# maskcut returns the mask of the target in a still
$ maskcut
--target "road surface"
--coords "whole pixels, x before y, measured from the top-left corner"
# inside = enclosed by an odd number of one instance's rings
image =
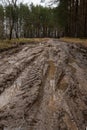
[[[18,46],[17,48],[2,52],[0,55],[0,130],[85,130],[87,125],[87,48],[81,45],[77,44],[73,44],[62,42],[54,39],[50,39],[46,42],[34,44],[26,44]]]

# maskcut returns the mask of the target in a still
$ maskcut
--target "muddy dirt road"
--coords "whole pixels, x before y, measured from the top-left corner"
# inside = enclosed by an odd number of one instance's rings
[[[80,45],[66,43],[53,39],[46,42],[34,44],[25,44],[11,50],[5,51],[0,54],[0,130],[85,130],[87,125],[87,48]]]

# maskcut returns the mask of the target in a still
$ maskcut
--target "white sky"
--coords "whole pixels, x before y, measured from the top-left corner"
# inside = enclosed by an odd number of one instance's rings
[[[29,3],[40,4],[40,1],[42,0],[23,0],[24,3],[27,3],[25,2]],[[20,0],[20,1],[21,1],[22,0]]]
[[[53,4],[52,6],[52,1],[55,1],[53,0],[19,0],[19,2],[22,1],[24,3],[28,3],[28,6],[31,2],[32,3],[35,5],[39,5],[39,4],[43,6],[50,6],[51,4],[51,7],[56,7],[57,5],[58,4]],[[44,2],[41,2],[42,1]]]
[[[38,5],[41,4],[43,6],[49,6],[51,1],[54,1],[52,0],[18,0],[18,3],[23,2],[23,3],[27,3],[29,6],[32,2],[34,5]],[[0,0],[0,3],[3,3],[1,2],[5,0]],[[55,7],[55,5],[52,6]],[[44,2],[41,2],[42,1]]]
[[[33,3],[35,5],[41,4],[41,5],[45,6],[49,4],[50,0],[18,0],[21,1],[24,3],[29,3],[27,4]],[[45,2],[40,2],[43,1]]]
[[[23,0],[18,0],[19,4],[21,2],[26,3],[30,3],[28,4],[33,3],[36,5],[36,4],[40,4],[41,3],[41,0]],[[45,3],[51,0],[42,0],[43,1],[45,1]],[[2,3],[2,1],[5,2],[3,1],[5,0],[0,0],[0,3]],[[8,0],[10,1],[12,0]]]

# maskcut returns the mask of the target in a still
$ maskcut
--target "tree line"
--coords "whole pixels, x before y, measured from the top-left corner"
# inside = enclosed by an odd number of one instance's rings
[[[56,12],[58,17],[58,21],[60,25],[63,29],[66,36],[75,37],[79,37],[84,38],[82,37],[87,37],[87,0],[58,0],[59,2],[57,9],[56,7]]]
[[[29,5],[21,3],[19,4],[16,2],[19,0],[4,0],[8,3],[4,5],[0,5],[0,38],[10,38],[8,39],[15,38],[19,38],[23,37],[23,38],[42,37],[53,37],[57,38],[61,36],[78,37],[82,38],[85,37],[86,39],[87,35],[87,0],[56,0],[57,7],[53,8],[49,7],[44,7],[40,5],[35,6],[32,4],[28,6]]]
[[[43,7],[40,5],[34,6],[32,3],[29,7],[27,4],[20,3],[20,4],[15,3],[18,2],[15,0],[15,2],[11,3],[10,2],[4,6],[0,5],[0,38],[10,38],[8,39],[15,38],[20,38],[20,37],[24,38],[41,37],[57,37],[59,36],[59,32],[57,20],[55,20],[55,9],[53,8]]]

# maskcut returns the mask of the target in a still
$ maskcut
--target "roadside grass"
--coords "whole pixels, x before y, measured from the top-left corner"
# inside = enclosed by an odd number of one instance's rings
[[[23,43],[34,43],[32,42],[36,43],[41,42],[48,41],[49,38],[18,38],[20,39],[16,39],[8,40],[9,39],[5,40],[0,40],[0,49],[4,49],[12,47],[16,45],[16,44]],[[74,43],[81,44],[87,47],[87,39],[74,38],[64,37],[65,38],[60,38],[59,41],[67,42],[70,43]]]
[[[35,42],[33,43],[37,42],[35,43],[46,41],[49,39],[47,38],[21,38],[19,39],[6,40],[0,40],[0,49],[4,49],[9,48],[16,45],[16,44],[23,43],[30,43]]]
[[[60,38],[60,41],[71,43],[74,43],[81,44],[87,47],[87,39],[74,38],[64,37],[65,38]]]

